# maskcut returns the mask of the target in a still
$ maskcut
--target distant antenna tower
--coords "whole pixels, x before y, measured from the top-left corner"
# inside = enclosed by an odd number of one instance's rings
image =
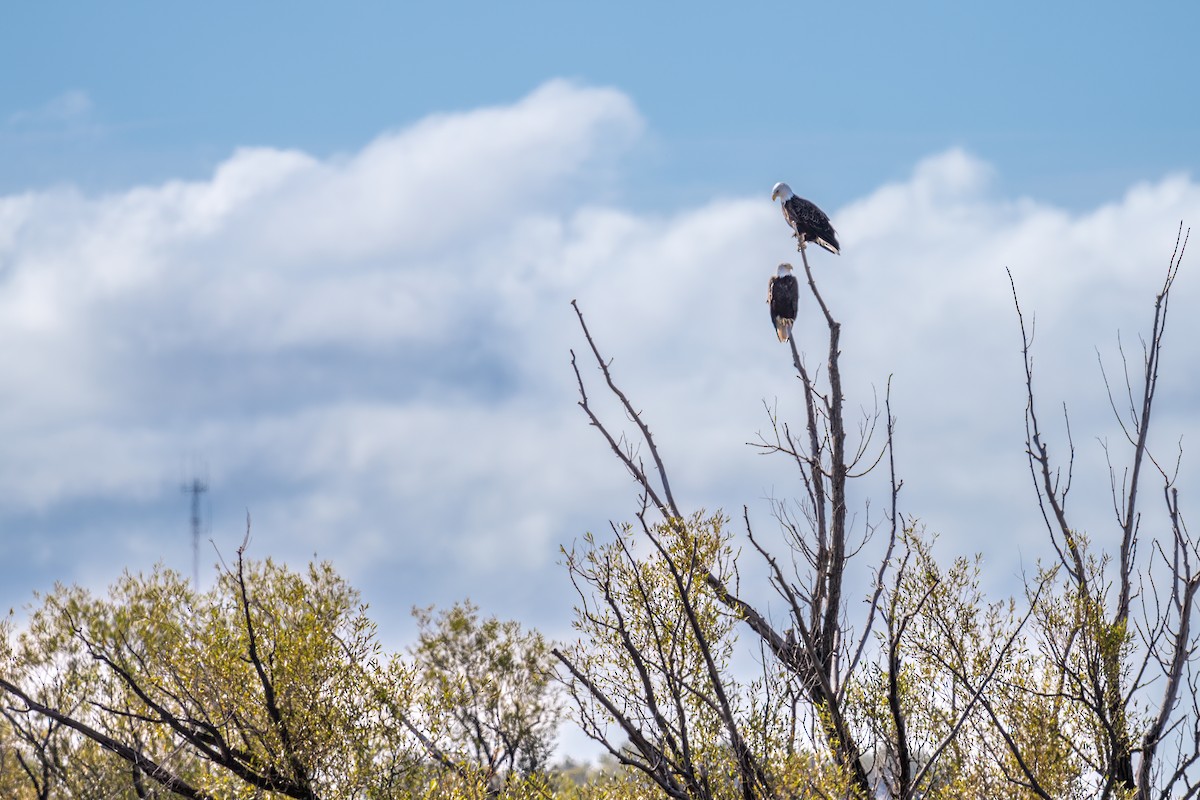
[[[201,521],[200,500],[201,495],[208,490],[207,484],[199,478],[193,478],[191,482],[183,484],[180,489],[184,492],[191,495],[191,527],[193,558],[193,573],[195,588],[199,590],[199,541]]]

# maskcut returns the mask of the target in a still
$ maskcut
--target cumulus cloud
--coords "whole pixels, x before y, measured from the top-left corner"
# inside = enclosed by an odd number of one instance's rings
[[[657,433],[682,503],[739,512],[743,502],[768,526],[765,498],[796,492],[795,475],[743,445],[767,424],[763,401],[798,419],[795,378],[766,318],[765,282],[779,261],[798,259],[778,209],[762,196],[708,201],[669,213],[639,213],[589,199],[613,176],[644,123],[621,92],[553,81],[512,105],[431,117],[333,159],[262,147],[235,152],[207,181],[171,182],[93,197],[66,189],[0,197],[0,503],[6,511],[3,562],[39,565],[7,582],[22,592],[61,579],[109,581],[121,564],[142,568],[159,559],[188,570],[180,462],[199,453],[207,462],[214,506],[213,538],[229,550],[240,540],[244,511],[252,510],[256,553],[292,559],[329,557],[365,590],[379,617],[401,629],[409,606],[472,596],[490,608],[565,632],[571,593],[556,563],[558,546],[633,511],[630,484],[577,410],[568,350],[584,347],[569,302],[577,299],[616,372]],[[1181,175],[1134,187],[1124,196],[1083,214],[995,193],[988,164],[952,150],[918,163],[910,177],[831,212],[845,255],[812,254],[826,298],[844,325],[842,344],[852,405],[869,404],[891,376],[907,511],[925,519],[953,552],[984,550],[1004,578],[1016,573],[1015,543],[1028,560],[1044,555],[1023,456],[1019,341],[1006,268],[1011,269],[1027,312],[1038,315],[1038,372],[1050,409],[1066,399],[1078,416],[1079,469],[1107,477],[1090,437],[1114,435],[1093,349],[1143,329],[1180,219],[1200,219],[1200,187]],[[1164,367],[1179,376],[1163,431],[1190,432],[1198,321],[1182,311],[1173,317]],[[823,358],[816,308],[805,305],[797,336],[812,364]],[[1198,289],[1185,268],[1175,308],[1194,308]]]

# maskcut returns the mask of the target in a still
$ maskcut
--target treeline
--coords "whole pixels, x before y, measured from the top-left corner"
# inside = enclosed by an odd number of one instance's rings
[[[268,561],[252,562],[239,550],[237,562],[208,591],[200,592],[178,573],[161,568],[148,575],[124,575],[103,598],[63,585],[43,599],[17,631],[11,618],[5,627],[0,736],[0,796],[5,798],[262,797],[324,798],[421,796],[440,784],[497,786],[512,777],[546,776],[561,710],[547,671],[547,647],[540,635],[494,619],[483,619],[469,602],[439,613],[418,609],[419,640],[409,654],[384,653],[360,596],[327,564],[311,565],[305,574]]]
[[[572,353],[581,409],[639,489],[632,520],[583,539],[563,557],[576,589],[576,642],[554,644],[514,623],[485,618],[471,604],[416,610],[420,638],[408,653],[384,653],[358,595],[326,564],[301,573],[238,555],[213,588],[200,594],[175,572],[124,577],[103,598],[60,586],[19,622],[6,622],[1,676],[0,796],[16,798],[677,798],[681,800],[776,798],[1183,798],[1200,796],[1200,642],[1196,622],[1200,550],[1183,517],[1177,454],[1155,453],[1150,444],[1169,306],[1186,239],[1180,231],[1137,363],[1122,354],[1109,394],[1128,446],[1107,449],[1115,524],[1109,531],[1081,531],[1068,500],[1076,456],[1069,424],[1048,430],[1036,392],[1032,336],[1013,285],[1015,319],[1025,370],[1026,452],[1046,533],[1046,556],[1017,597],[991,601],[980,591],[978,561],[938,562],[917,519],[902,513],[889,396],[863,419],[847,420],[841,380],[840,326],[803,259],[811,312],[826,333],[813,364],[790,342],[802,420],[776,419],[757,445],[789,471],[797,495],[774,503],[770,532],[757,530],[747,509],[738,518],[680,507],[651,427],[619,384],[577,306],[579,322],[602,389],[624,412],[617,426],[600,416],[579,358]],[[550,764],[559,725],[566,713],[607,753],[605,770],[567,770]],[[873,472],[887,488],[869,512],[855,513],[854,484]],[[740,569],[752,561],[774,592],[766,605],[739,585]]]

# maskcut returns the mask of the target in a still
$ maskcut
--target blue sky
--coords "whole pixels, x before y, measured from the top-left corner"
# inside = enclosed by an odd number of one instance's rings
[[[53,5],[29,4],[5,12],[3,101],[6,114],[29,113],[71,90],[84,92],[90,107],[73,128],[24,123],[5,131],[0,187],[11,190],[60,180],[109,189],[140,180],[203,176],[236,146],[296,147],[320,156],[355,150],[378,134],[429,114],[515,100],[552,76],[618,87],[636,102],[652,131],[622,188],[629,203],[667,209],[693,198],[754,190],[780,173],[804,169],[805,185],[836,204],[906,173],[919,157],[953,146],[964,146],[996,166],[1006,187],[1075,205],[1118,193],[1134,180],[1196,166],[1195,58],[1189,38],[1200,12],[1184,2],[1131,8],[1117,3],[873,4],[867,7],[826,4],[564,4],[220,3],[197,6],[143,2],[81,6],[66,14]]]
[[[211,484],[206,525],[226,555],[239,543],[247,510],[253,515],[256,556],[329,558],[363,590],[390,644],[410,635],[409,607],[473,597],[485,609],[566,635],[571,599],[557,547],[633,512],[628,482],[575,408],[567,349],[581,346],[567,301],[578,297],[677,467],[674,486],[690,506],[750,508],[768,524],[767,496],[787,496],[794,477],[744,446],[764,424],[763,400],[788,408],[794,385],[761,304],[767,274],[794,253],[768,193],[782,179],[833,215],[845,253],[828,267],[829,296],[843,315],[857,399],[892,378],[909,510],[938,531],[948,552],[984,552],[995,587],[1011,586],[1021,566],[1045,554],[1022,455],[1020,375],[1005,266],[1038,309],[1048,403],[1071,401],[1080,443],[1114,435],[1095,366],[1096,351],[1143,327],[1178,224],[1200,220],[1196,31],[1200,13],[1193,4],[908,4],[507,4],[277,3],[144,4],[22,5],[0,14],[0,485],[0,601],[17,607],[58,579],[102,588],[124,568],[191,567],[183,482],[200,470]],[[1184,269],[1162,419],[1165,443],[1196,429],[1199,324],[1191,320],[1200,281]],[[1107,523],[1102,466],[1078,489],[1097,531]]]

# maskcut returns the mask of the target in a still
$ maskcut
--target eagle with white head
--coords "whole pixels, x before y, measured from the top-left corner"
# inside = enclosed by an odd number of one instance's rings
[[[799,292],[798,282],[792,273],[794,267],[787,263],[779,264],[776,275],[769,278],[767,301],[769,305],[771,320],[780,342],[788,342],[797,315]]]
[[[806,241],[812,241],[834,254],[840,254],[840,249],[835,232],[827,215],[813,203],[795,195],[786,183],[780,182],[773,187],[772,200],[780,199],[784,216],[793,230],[798,242],[798,250],[804,251]]]

